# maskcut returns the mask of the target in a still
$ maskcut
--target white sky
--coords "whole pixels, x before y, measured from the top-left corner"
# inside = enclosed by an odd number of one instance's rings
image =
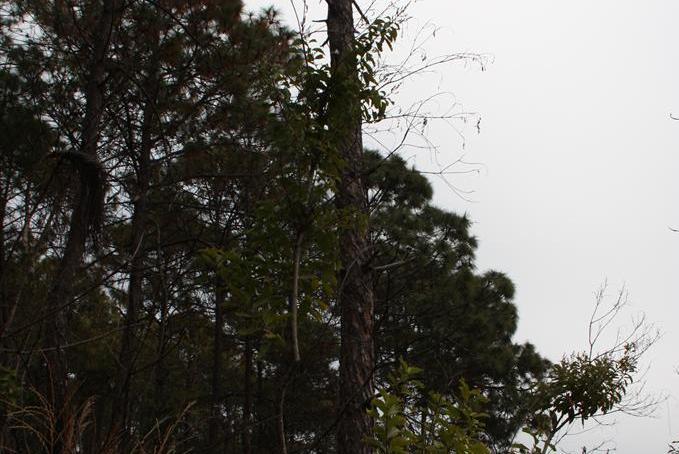
[[[679,0],[581,0],[428,0],[415,3],[409,10],[414,19],[405,33],[404,46],[417,25],[431,21],[441,28],[426,47],[429,56],[461,52],[476,52],[492,56],[492,61],[482,73],[476,65],[452,64],[434,74],[413,79],[403,87],[399,100],[407,104],[439,91],[453,93],[465,109],[482,115],[480,135],[472,124],[455,123],[465,138],[464,159],[482,164],[482,172],[474,178],[449,176],[450,184],[474,191],[466,202],[439,180],[434,178],[436,204],[451,210],[468,213],[474,223],[473,232],[479,240],[478,261],[480,269],[493,268],[507,273],[516,285],[520,322],[516,340],[530,340],[545,356],[557,361],[562,354],[584,348],[594,291],[607,277],[611,293],[624,284],[630,293],[630,315],[642,312],[662,330],[664,336],[647,355],[649,391],[671,396],[658,409],[656,418],[637,419],[619,416],[615,426],[582,434],[564,443],[563,448],[575,453],[578,446],[609,440],[619,454],[665,453],[669,442],[679,438],[679,352],[679,234],[668,229],[679,224],[679,121],[671,121],[669,113],[679,113]],[[430,123],[426,136],[440,147],[436,158],[445,165],[455,160],[463,150],[459,134],[449,125]],[[431,152],[411,149],[402,154],[428,170],[434,170]],[[252,9],[272,3],[293,23],[289,1],[248,0],[245,5]],[[320,0],[309,0],[311,19],[324,19],[325,9]]]

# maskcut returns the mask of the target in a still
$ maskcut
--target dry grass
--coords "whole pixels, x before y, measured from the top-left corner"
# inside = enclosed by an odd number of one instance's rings
[[[101,454],[117,454],[121,452],[120,443],[121,437],[117,434],[108,434],[100,444],[94,448],[86,445],[97,427],[94,409],[95,397],[90,397],[77,404],[75,388],[69,391],[63,408],[55,408],[50,399],[36,389],[32,388],[26,392],[27,397],[24,401],[32,401],[30,405],[0,396],[0,453],[33,453],[42,452],[47,453],[80,454],[84,453]],[[187,452],[180,449],[182,443],[177,437],[179,424],[184,420],[193,405],[189,404],[178,415],[157,421],[153,428],[143,435],[133,440],[130,454],[181,454]]]

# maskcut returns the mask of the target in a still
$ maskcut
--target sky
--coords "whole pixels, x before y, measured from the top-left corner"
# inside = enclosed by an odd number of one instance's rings
[[[395,100],[405,107],[438,93],[442,95],[429,105],[432,112],[470,112],[466,120],[430,121],[423,132],[432,145],[424,150],[414,141],[400,153],[420,169],[434,172],[460,159],[473,165],[456,164],[451,169],[479,169],[475,173],[432,176],[436,205],[470,216],[479,245],[477,260],[480,270],[495,269],[507,273],[518,287],[515,299],[520,318],[516,341],[530,341],[546,356],[556,362],[565,354],[587,348],[587,326],[594,303],[594,292],[607,280],[610,299],[623,286],[629,293],[629,307],[614,323],[614,328],[629,326],[630,318],[643,314],[663,335],[644,357],[647,393],[667,396],[652,418],[615,417],[615,424],[569,437],[562,445],[564,452],[579,452],[580,445],[594,446],[605,441],[607,447],[624,454],[665,453],[669,442],[679,438],[679,259],[679,234],[669,230],[679,225],[679,122],[669,118],[674,112],[679,118],[679,0],[580,0],[423,0],[410,5],[410,19],[394,54],[386,59],[400,60],[421,27],[438,27],[421,51],[429,58],[457,53],[477,53],[485,57],[484,67],[462,59],[406,81]],[[293,27],[292,3],[301,11],[302,0],[246,0],[246,8],[254,10],[271,3],[278,8]],[[325,5],[318,0],[309,0],[309,18],[324,19]],[[389,143],[390,138],[366,137],[367,144]],[[357,0],[367,10],[368,0]]]

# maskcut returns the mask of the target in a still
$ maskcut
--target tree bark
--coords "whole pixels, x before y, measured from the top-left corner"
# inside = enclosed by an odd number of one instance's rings
[[[264,396],[263,381],[264,365],[259,355],[256,362],[256,403],[257,435],[255,439],[254,451],[258,453],[263,451],[263,446],[269,446],[265,442],[267,430],[266,431],[267,426],[263,422],[265,417],[264,404]],[[258,342],[257,348],[259,351],[259,340]]]
[[[157,274],[157,286],[156,297],[159,302],[160,309],[158,327],[159,332],[156,350],[156,355],[157,359],[154,372],[155,378],[154,414],[155,420],[160,420],[168,416],[167,411],[167,398],[168,368],[166,364],[167,358],[169,298],[169,293],[166,275],[166,268],[160,252],[160,246],[159,244]]]
[[[220,452],[220,444],[223,445],[223,434],[220,433],[220,427],[224,427],[222,422],[221,407],[223,397],[222,394],[222,368],[223,340],[224,335],[223,330],[224,319],[223,314],[223,306],[225,297],[223,286],[219,277],[217,280],[215,292],[215,317],[213,337],[213,346],[211,396],[211,415],[208,430],[208,440],[210,452]]]
[[[5,236],[4,232],[5,226],[5,217],[7,201],[7,188],[3,187],[2,179],[0,179],[0,339],[1,339],[5,331],[9,326],[9,302],[6,296],[5,287]]]
[[[151,180],[151,154],[155,143],[154,126],[159,120],[156,108],[159,89],[159,34],[158,25],[152,20],[150,25],[152,36],[149,46],[149,58],[147,66],[147,75],[140,98],[144,100],[138,154],[136,158],[136,190],[133,196],[132,239],[130,246],[130,264],[127,305],[125,315],[119,362],[120,367],[117,385],[117,397],[115,401],[113,428],[121,430],[120,452],[127,452],[130,446],[129,431],[129,416],[131,388],[138,347],[136,341],[138,313],[143,304],[143,285],[146,262],[145,236],[147,230],[148,208],[148,196]]]
[[[291,344],[292,358],[295,364],[301,362],[298,331],[298,310],[299,288],[300,266],[302,251],[302,247],[304,239],[304,232],[299,232],[296,237],[293,253],[293,268],[292,289],[289,303],[290,317],[290,328]]]
[[[62,346],[66,343],[67,307],[73,297],[76,273],[82,261],[86,241],[92,218],[95,214],[91,202],[93,188],[88,184],[84,184],[83,168],[81,170],[80,181],[76,188],[75,204],[71,214],[64,253],[58,264],[54,282],[47,295],[45,308],[52,318],[52,323],[48,323],[44,342],[46,349],[47,376],[46,393],[58,413],[62,411],[66,401],[67,371],[66,356]],[[101,13],[93,34],[92,51],[84,91],[86,102],[85,112],[81,127],[81,141],[78,152],[97,163],[97,148],[100,135],[100,125],[104,107],[104,98],[106,70],[105,65],[119,0],[103,0]],[[63,445],[59,442],[52,452],[59,453],[63,451]],[[57,430],[63,429],[61,418],[57,422]]]
[[[251,336],[247,336],[245,343],[245,360],[244,383],[243,425],[242,432],[243,450],[243,454],[251,454],[252,450],[252,439],[251,435],[252,431],[252,412],[253,392],[252,381],[253,353],[252,340]]]
[[[338,301],[340,307],[341,329],[339,401],[338,410],[337,449],[339,454],[359,454],[372,452],[363,440],[372,434],[372,422],[366,411],[373,394],[374,347],[373,340],[373,318],[374,302],[372,278],[368,263],[370,248],[368,221],[367,190],[362,175],[363,152],[360,89],[354,45],[354,32],[352,0],[327,0],[328,6],[327,22],[332,74],[328,112],[329,132],[342,162],[337,189],[337,208],[350,219],[340,235],[340,257],[343,270],[339,278]]]
[[[285,428],[285,398],[287,385],[283,384],[280,389],[277,396],[275,409],[276,413],[276,431],[278,443],[279,454],[288,454],[287,447],[287,442]]]

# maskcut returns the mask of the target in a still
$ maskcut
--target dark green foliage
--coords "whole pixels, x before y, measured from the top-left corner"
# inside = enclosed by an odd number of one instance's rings
[[[380,454],[404,454],[412,452],[432,454],[457,453],[486,454],[490,452],[483,440],[484,421],[488,415],[482,411],[488,400],[477,390],[471,390],[464,380],[461,380],[454,396],[447,397],[437,393],[428,393],[423,400],[420,395],[427,392],[422,382],[417,379],[423,370],[408,365],[405,361],[400,360],[398,368],[389,376],[387,385],[378,391],[378,395],[374,398],[369,412],[375,419],[375,434],[366,441]],[[418,419],[412,416],[417,414],[422,416]]]
[[[502,273],[491,271],[480,274],[474,272],[474,250],[477,242],[469,233],[470,221],[465,217],[444,211],[431,205],[431,188],[425,177],[408,168],[402,158],[392,157],[382,163],[379,155],[371,154],[369,167],[377,169],[372,173],[374,209],[373,223],[377,250],[376,262],[379,273],[376,314],[378,330],[377,340],[379,360],[388,365],[401,358],[427,371],[423,379],[426,389],[451,396],[462,378],[471,386],[482,391],[490,400],[487,433],[491,442],[499,447],[508,445],[523,424],[528,411],[528,401],[533,383],[545,374],[549,363],[539,357],[531,344],[519,345],[512,342],[517,322],[516,308],[512,301],[514,290],[512,282]]]
[[[335,78],[323,45],[285,29],[274,10],[245,15],[240,0],[126,2],[117,9],[100,68],[102,103],[94,153],[81,153],[92,49],[103,2],[0,1],[0,223],[0,448],[23,452],[248,452],[336,452],[335,428],[344,410],[339,406],[340,312],[337,296],[343,285],[341,236],[352,229],[368,233],[364,271],[374,273],[375,310],[376,380],[380,387],[369,412],[376,422],[375,437],[365,441],[382,453],[503,452],[526,421],[539,443],[547,441],[556,421],[585,420],[616,405],[628,387],[636,363],[613,358],[573,357],[552,367],[530,345],[512,342],[518,321],[513,282],[500,271],[476,271],[471,219],[433,205],[431,183],[399,157],[365,150],[365,159],[349,162],[337,151],[347,136],[341,120],[359,115],[363,122],[379,122],[392,102],[382,90],[376,68],[380,53],[393,45],[400,25],[391,19],[378,19],[357,36],[349,60],[357,65],[357,78]],[[75,202],[85,194],[89,243],[96,238],[99,248],[84,248],[70,283],[73,294],[49,308],[46,303],[71,233]],[[370,201],[365,212],[336,202],[348,168],[365,180]],[[49,395],[57,378],[45,359],[58,350],[63,356],[65,390],[60,404]],[[63,343],[57,349],[44,342],[56,319],[64,321]]]

